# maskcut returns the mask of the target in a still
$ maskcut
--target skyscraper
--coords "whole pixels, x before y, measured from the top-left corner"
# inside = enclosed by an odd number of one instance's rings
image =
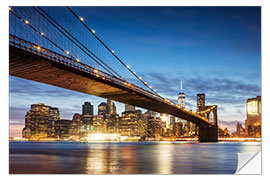
[[[52,108],[51,106],[47,106],[41,103],[36,103],[38,104],[32,104],[30,109],[25,116],[25,128],[23,128],[23,138],[29,139],[38,140],[42,138],[54,137],[55,135],[55,128],[56,120],[57,122],[60,118],[59,112],[58,108]]]
[[[99,104],[98,107],[98,115],[101,115],[106,116],[108,114],[107,105],[105,102],[103,102]]]
[[[200,111],[204,109],[205,105],[205,94],[203,93],[201,94],[197,94],[197,111]]]
[[[165,122],[166,126],[166,128],[170,128],[170,120],[168,114],[164,113],[161,113],[160,116],[162,122]]]
[[[82,106],[82,114],[85,115],[93,115],[93,104],[92,106],[90,102],[85,102]]]
[[[113,115],[116,114],[116,107],[113,101],[112,101],[108,99],[107,100],[107,107],[108,113],[109,115]]]
[[[182,91],[182,82],[181,80],[180,90],[181,90],[179,94],[178,95],[178,103],[181,107],[185,107],[185,95]]]
[[[245,122],[245,132],[246,136],[251,137],[261,137],[261,96],[256,96],[258,97],[248,99],[246,103],[247,118]]]
[[[135,106],[130,105],[126,104],[125,105],[125,111],[135,111]]]

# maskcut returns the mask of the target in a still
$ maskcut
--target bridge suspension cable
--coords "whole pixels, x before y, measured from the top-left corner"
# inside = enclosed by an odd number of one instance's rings
[[[142,77],[140,77],[134,72],[136,71],[132,71],[129,65],[126,65],[115,53],[115,52],[108,47],[95,33],[96,32],[92,30],[84,23],[84,19],[76,14],[71,8],[67,6],[67,8],[71,13],[72,14],[73,14],[75,18],[79,20],[88,31],[103,45],[109,52],[111,54],[126,68],[129,72],[133,74],[136,78],[137,79],[145,86],[149,89],[155,94],[162,98],[158,92],[157,94],[157,91],[147,84],[147,82],[142,80]]]
[[[105,63],[99,58],[91,51],[86,47],[79,41],[70,33],[62,26],[53,19],[49,14],[45,12],[42,8],[38,7],[38,9],[35,7],[32,8],[37,11],[39,15],[40,15],[44,18],[51,24],[61,33],[66,37],[75,45],[80,49],[88,56],[92,59],[107,71],[112,75],[121,78],[122,80],[126,80],[124,78],[117,73]],[[85,49],[86,49],[89,52],[86,52]],[[39,11],[40,9],[42,12],[42,13]],[[74,40],[70,39],[73,38]],[[78,46],[81,45],[82,47]],[[60,27],[61,29],[58,28]],[[76,42],[73,41],[75,40]],[[45,14],[42,14],[43,13]],[[65,34],[66,33],[68,34]],[[107,67],[104,67],[105,66]]]
[[[9,10],[16,18],[20,19],[21,22],[23,22],[29,27],[40,35],[51,43],[59,49],[70,57],[72,57],[70,58],[78,62],[79,63],[80,63],[77,58],[75,58],[72,54],[71,56],[70,52],[65,50],[58,45],[53,41],[47,37],[46,36],[45,34],[39,31],[34,27],[32,25],[31,26],[29,21],[22,18],[14,12],[13,13],[12,9],[9,9]]]
[[[22,18],[15,13],[10,9],[10,11],[12,14],[23,22],[33,30],[39,34],[44,38],[47,40],[59,49],[72,58],[72,59],[76,60],[76,58],[72,56],[69,52],[70,51],[67,51],[63,49],[58,45],[51,40],[47,37],[44,35],[45,34],[41,32],[36,29],[36,28],[29,24],[29,21]]]

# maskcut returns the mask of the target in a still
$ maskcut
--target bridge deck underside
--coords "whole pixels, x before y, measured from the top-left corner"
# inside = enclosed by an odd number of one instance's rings
[[[13,76],[35,81],[68,89],[96,96],[101,97],[128,104],[147,109],[157,112],[162,113],[166,113],[187,120],[196,124],[199,126],[208,126],[212,124],[189,114],[182,110],[153,98],[147,96],[143,94],[121,85],[117,84],[105,79],[105,80],[94,76],[90,74],[71,67],[57,62],[48,60],[48,59],[38,55],[23,50],[12,46],[10,46],[9,59],[9,73]]]

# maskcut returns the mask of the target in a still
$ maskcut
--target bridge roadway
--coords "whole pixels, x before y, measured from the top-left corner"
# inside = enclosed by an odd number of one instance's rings
[[[199,140],[202,142],[210,142],[217,141],[217,125],[213,124],[206,119],[163,98],[139,87],[124,81],[118,78],[105,73],[65,56],[59,54],[55,52],[39,46],[14,36],[10,35],[9,50],[9,74],[16,77],[27,79],[72,90],[112,100],[162,113],[166,113],[189,121],[199,126]]]

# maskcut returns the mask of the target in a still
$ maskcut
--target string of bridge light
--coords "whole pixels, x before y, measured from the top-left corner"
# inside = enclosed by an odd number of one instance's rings
[[[76,58],[70,54],[70,52],[63,49],[47,37],[46,37],[44,33],[39,31],[36,29],[31,25],[30,25],[29,21],[25,19],[25,20],[19,16],[14,12],[13,12],[11,8],[9,6],[9,10],[12,14],[23,22],[43,37],[54,45],[62,51],[69,56],[78,63],[80,63],[80,60],[77,58]],[[187,109],[183,108],[176,104],[160,96],[160,95],[158,92],[159,97],[160,97],[167,102],[178,107],[178,108],[185,109],[183,110],[188,111]],[[127,82],[126,82],[123,84],[130,86],[131,84]],[[41,47],[39,46],[35,47],[39,50],[41,50]],[[94,72],[96,73],[100,72],[96,69],[94,69]],[[193,115],[197,115],[195,113],[191,112]],[[128,68],[130,68],[128,64],[127,67]],[[97,73],[96,75],[98,77],[99,77]],[[155,89],[154,92],[156,93]],[[134,72],[135,74],[137,73],[135,72]],[[152,88],[151,85],[150,87]],[[204,117],[203,119],[205,119]],[[140,78],[141,80],[141,77]]]
[[[143,81],[141,76],[138,76],[136,72],[131,70],[130,65],[126,65],[115,53],[115,51],[110,49],[96,34],[96,31],[92,29],[89,28],[84,22],[84,18],[80,16],[77,15],[71,8],[67,6],[67,9],[72,13],[74,17],[78,19],[95,38],[110,52],[123,66],[130,72],[141,82],[153,92],[159,96],[160,98],[164,99],[166,98],[161,97],[160,93],[156,93],[158,92],[150,86],[149,86],[147,81]]]
[[[11,8],[9,6],[9,10],[12,14],[23,22],[33,30],[39,34],[54,45],[66,54],[71,57],[71,59],[75,60],[78,63],[80,63],[80,60],[71,55],[69,51],[63,49],[47,37],[46,37],[44,33],[39,31],[31,25],[30,24],[28,20],[22,18],[14,12],[13,12]],[[129,83],[126,81],[123,83],[128,86],[131,86],[131,83]],[[34,47],[37,48],[39,50],[41,50],[41,46],[36,46],[38,47]],[[97,73],[100,71],[96,69],[95,70],[94,68],[94,72]],[[96,73],[96,77],[100,77],[97,75]]]
[[[44,33],[37,30],[32,26],[30,25],[28,20],[25,20],[23,19],[11,10],[11,8],[9,8],[10,12],[16,17],[18,18],[32,29],[35,31],[47,40],[53,44],[58,48],[69,56],[70,56],[72,60],[76,61],[77,63],[81,64],[79,59],[76,58],[69,53],[69,51],[66,51],[60,47],[44,35]],[[100,77],[99,76],[97,73],[101,72],[100,71],[96,69],[93,69],[93,71],[96,75],[96,77]],[[39,50],[42,50],[41,46],[37,46],[36,48],[35,46],[33,47]],[[88,68],[90,67],[86,65],[86,68]],[[106,78],[102,77],[103,80]]]
[[[92,59],[102,67],[113,76],[117,76],[121,79],[125,81],[127,81],[122,77],[99,58],[91,51],[81,43],[71,34],[62,26],[53,19],[50,15],[45,12],[42,8],[38,7],[38,9],[35,7],[32,8],[36,11],[51,24],[61,33],[66,37],[74,44],[80,49],[88,56]],[[43,14],[38,10],[40,10],[45,14]],[[57,28],[60,27],[61,29]],[[82,47],[78,46],[81,45]],[[87,50],[88,52],[84,51]],[[73,41],[75,40],[76,42]],[[68,34],[65,34],[66,33]],[[74,39],[71,39],[72,38]],[[86,49],[83,49],[84,48]],[[104,67],[105,66],[107,67]]]
[[[66,54],[71,57],[71,58],[79,63],[80,63],[80,60],[71,55],[69,51],[63,49],[47,37],[46,37],[44,33],[39,31],[31,25],[30,24],[28,20],[22,18],[14,12],[13,12],[11,8],[9,6],[9,10],[12,14],[23,22],[33,30],[39,34],[44,38],[54,45]],[[39,50],[42,48],[39,46],[36,48]]]
[[[79,59],[77,58],[76,58],[70,54],[70,52],[63,49],[47,37],[46,37],[44,33],[37,30],[37,29],[30,25],[29,21],[25,19],[25,20],[18,15],[14,12],[13,12],[11,8],[9,6],[9,11],[16,17],[26,24],[27,25],[32,29],[43,37],[54,45],[66,54],[71,57],[71,59],[75,61],[79,64],[81,64]],[[100,77],[99,76],[97,73],[101,72],[100,71],[96,69],[93,69],[93,71],[96,75],[96,77]],[[41,46],[37,46],[36,48],[35,46],[33,47],[39,50],[42,50]],[[86,65],[87,69],[88,68],[90,67]],[[106,78],[102,77],[103,80]]]
[[[216,105],[215,105],[210,108],[206,110],[197,112],[195,113],[200,114],[205,113],[210,111],[216,108]]]

